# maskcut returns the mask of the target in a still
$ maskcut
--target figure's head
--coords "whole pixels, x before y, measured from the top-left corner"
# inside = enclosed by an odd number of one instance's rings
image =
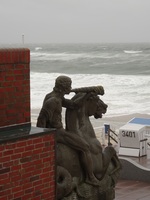
[[[70,77],[61,75],[62,76],[59,76],[56,78],[54,90],[57,91],[63,92],[65,94],[69,94],[71,90],[71,86],[72,82]]]

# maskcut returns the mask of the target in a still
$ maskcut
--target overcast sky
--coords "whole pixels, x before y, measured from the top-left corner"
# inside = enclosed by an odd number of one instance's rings
[[[24,35],[25,43],[76,43],[81,42],[85,43],[122,42],[150,42],[150,0],[0,0],[0,43],[18,43],[22,42],[22,35]]]

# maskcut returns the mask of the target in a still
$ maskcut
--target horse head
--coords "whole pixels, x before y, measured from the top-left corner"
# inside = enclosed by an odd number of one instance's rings
[[[92,94],[92,96],[88,98],[86,102],[85,103],[85,107],[86,107],[85,109],[87,113],[88,116],[94,116],[95,119],[102,118],[103,114],[105,114],[107,111],[107,106],[108,108],[107,104],[104,103],[97,94]]]
[[[94,86],[90,87],[86,87],[73,89],[71,90],[77,94],[72,99],[76,101],[79,97],[83,100],[83,105],[85,108],[85,110],[89,116],[93,116],[92,115],[97,119],[98,118],[102,118],[102,114],[105,114],[107,110],[107,104],[106,104],[100,99],[99,95],[104,95],[104,88],[101,86]]]

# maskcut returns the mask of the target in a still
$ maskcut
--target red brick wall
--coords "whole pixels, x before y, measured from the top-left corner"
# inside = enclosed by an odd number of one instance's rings
[[[30,71],[29,67],[30,61],[30,53],[29,49],[23,49],[19,48],[17,49],[0,49],[0,127],[5,126],[17,124],[28,123],[30,122]]]
[[[0,200],[42,200],[40,199],[47,200],[55,200],[55,152],[54,131],[50,134],[46,134],[34,136],[25,139],[21,139],[0,144]]]

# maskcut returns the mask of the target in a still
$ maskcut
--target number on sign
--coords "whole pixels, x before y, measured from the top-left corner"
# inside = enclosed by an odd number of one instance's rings
[[[135,132],[133,131],[124,131],[123,129],[122,134],[122,136],[125,137],[134,137],[135,139]]]

